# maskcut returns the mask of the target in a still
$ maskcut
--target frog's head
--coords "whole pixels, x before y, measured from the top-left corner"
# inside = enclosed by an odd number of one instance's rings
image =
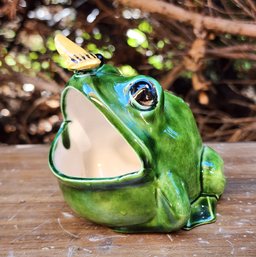
[[[63,36],[57,36],[56,41],[57,50],[67,61],[67,66],[75,72],[68,82],[62,94],[62,110],[64,121],[52,146],[50,157],[50,165],[56,172],[69,178],[91,178],[95,179],[114,178],[127,174],[142,173],[146,170],[154,168],[154,151],[164,119],[163,114],[163,90],[157,81],[150,77],[140,75],[131,77],[123,77],[118,70],[111,65],[103,64],[103,58],[99,55],[90,54]]]

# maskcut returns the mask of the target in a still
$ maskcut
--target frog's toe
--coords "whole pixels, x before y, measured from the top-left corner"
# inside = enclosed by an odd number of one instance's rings
[[[216,210],[217,198],[213,196],[200,196],[196,201],[192,203],[191,208],[191,212],[190,217],[187,223],[184,227],[184,229],[189,230],[197,226],[210,223],[215,222],[216,218]]]

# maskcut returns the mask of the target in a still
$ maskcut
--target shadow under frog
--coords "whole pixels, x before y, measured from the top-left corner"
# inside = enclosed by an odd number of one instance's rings
[[[57,178],[66,201],[73,210],[81,216],[100,224],[108,226],[119,232],[171,232],[181,228],[190,229],[196,226],[213,222],[216,218],[216,204],[224,190],[225,180],[223,173],[223,162],[219,155],[212,149],[203,145],[192,113],[188,105],[180,98],[162,89],[159,83],[153,78],[141,75],[130,77],[125,77],[114,67],[103,63],[102,58],[98,55],[91,58],[97,58],[102,62],[99,66],[91,69],[76,71],[67,84],[62,94],[61,105],[64,121],[52,145],[49,156],[49,166]],[[91,108],[100,115],[111,124],[111,129],[125,140],[125,144],[132,149],[133,153],[139,161],[140,167],[136,170],[124,171],[123,166],[115,163],[115,158],[111,146],[104,148],[100,140],[94,152],[96,169],[85,163],[91,161],[89,149],[93,148],[85,131],[86,126],[93,126],[94,113],[90,118],[83,112]],[[111,138],[108,132],[98,124],[97,131],[100,138]],[[104,166],[99,168],[100,162],[97,158],[102,158],[110,152],[105,162],[109,171],[104,173]],[[111,173],[111,168],[116,169],[120,166],[123,170]],[[95,173],[90,172],[90,168],[100,171]],[[119,150],[118,145],[115,149],[118,155]]]

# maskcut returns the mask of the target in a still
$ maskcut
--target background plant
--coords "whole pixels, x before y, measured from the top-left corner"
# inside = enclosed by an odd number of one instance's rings
[[[3,0],[0,6],[0,142],[13,144],[22,143],[45,143],[51,141],[61,122],[59,103],[60,92],[72,73],[62,68],[63,63],[56,51],[53,40],[55,34],[61,32],[80,45],[92,52],[103,54],[107,62],[119,67],[122,72],[128,76],[140,73],[153,76],[161,82],[163,87],[183,97],[190,105],[195,115],[204,140],[211,141],[226,141],[230,142],[256,140],[256,96],[255,92],[256,76],[255,70],[256,64],[256,3],[251,0],[221,0],[215,1],[209,0],[197,1],[188,0],[180,1],[130,0],[108,1],[98,0],[94,1],[78,0],[37,0],[33,1],[25,0]]]

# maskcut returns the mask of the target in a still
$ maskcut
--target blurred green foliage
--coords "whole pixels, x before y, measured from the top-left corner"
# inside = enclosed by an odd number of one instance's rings
[[[38,143],[51,141],[61,121],[59,106],[59,93],[72,73],[66,70],[63,60],[56,51],[54,40],[55,33],[62,33],[81,46],[91,52],[102,54],[108,63],[115,65],[126,76],[132,76],[142,74],[153,76],[162,83],[164,87],[183,97],[189,103],[195,114],[205,140],[256,140],[256,136],[251,136],[251,130],[233,138],[234,130],[249,125],[246,123],[224,124],[224,118],[234,119],[254,116],[256,99],[255,93],[256,75],[254,71],[256,67],[256,44],[255,39],[243,36],[236,36],[214,32],[209,32],[206,48],[200,65],[195,68],[191,64],[183,65],[185,58],[190,57],[190,51],[197,38],[193,27],[174,21],[168,21],[157,15],[144,13],[141,10],[123,7],[114,1],[71,0],[21,0],[15,5],[15,1],[8,3],[5,13],[0,14],[0,142],[13,143]],[[213,8],[205,1],[191,1],[188,7],[184,1],[171,1],[178,6],[203,14],[228,19],[243,19],[251,22],[252,18],[232,0],[225,5],[220,1],[212,2]],[[227,4],[230,12],[227,12]],[[193,84],[199,83],[198,87]]]

